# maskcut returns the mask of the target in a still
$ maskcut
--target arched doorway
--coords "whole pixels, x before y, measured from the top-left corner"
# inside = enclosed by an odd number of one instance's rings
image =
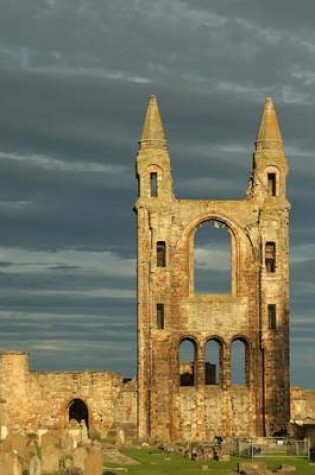
[[[73,399],[70,403],[68,409],[69,416],[69,420],[74,419],[80,423],[83,419],[84,420],[87,427],[89,427],[89,419],[88,408],[84,401],[80,399]]]

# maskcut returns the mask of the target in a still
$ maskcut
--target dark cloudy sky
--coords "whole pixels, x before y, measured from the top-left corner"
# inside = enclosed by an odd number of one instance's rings
[[[292,205],[291,226],[291,327],[292,383],[315,388],[315,128],[315,0],[110,0],[0,0],[0,349],[25,348],[31,352],[33,367],[37,369],[106,368],[129,375],[135,373],[135,218],[131,209],[136,196],[134,161],[148,94],[158,95],[169,143],[176,193],[178,197],[223,199],[244,197],[251,166],[251,155],[264,97],[271,95],[275,101],[290,165],[289,196]]]

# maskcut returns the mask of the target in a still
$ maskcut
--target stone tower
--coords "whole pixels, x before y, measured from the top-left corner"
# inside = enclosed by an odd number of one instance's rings
[[[232,201],[188,200],[176,198],[173,191],[170,161],[165,134],[156,98],[150,96],[136,161],[136,170],[139,188],[139,194],[135,207],[138,231],[137,297],[138,331],[138,382],[139,386],[138,417],[139,437],[143,439],[172,440],[210,440],[213,436],[270,435],[286,431],[289,420],[289,307],[288,230],[289,204],[286,198],[286,178],[288,170],[274,105],[269,97],[265,102],[254,149],[252,174],[246,198]],[[225,228],[230,237],[231,290],[226,294],[198,293],[195,288],[195,235],[202,223],[213,222],[216,227]],[[243,348],[244,380],[238,385],[233,380],[231,359],[236,344]],[[186,341],[193,347],[193,357],[188,361],[180,361],[180,348]],[[218,351],[218,365],[206,361],[207,344],[214,344]]]

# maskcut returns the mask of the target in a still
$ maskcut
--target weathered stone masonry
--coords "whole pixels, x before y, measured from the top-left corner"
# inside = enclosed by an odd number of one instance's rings
[[[38,429],[63,429],[71,418],[84,418],[90,430],[97,430],[102,436],[113,435],[119,430],[141,439],[168,440],[211,440],[213,436],[270,435],[283,433],[290,428],[299,436],[315,433],[315,391],[306,391],[296,387],[291,388],[291,402],[289,380],[289,247],[288,236],[289,204],[286,198],[286,181],[288,166],[284,153],[274,105],[270,98],[266,99],[255,145],[250,183],[245,199],[235,201],[185,200],[176,198],[173,189],[170,161],[163,126],[155,97],[150,97],[136,161],[139,194],[135,207],[138,231],[137,292],[138,346],[138,379],[126,382],[121,375],[106,371],[60,372],[36,372],[29,368],[28,354],[19,350],[0,354],[0,435],[16,431],[34,432]],[[195,288],[194,264],[195,236],[200,226],[209,221],[228,229],[231,240],[231,291],[225,294],[198,293]],[[236,342],[244,348],[245,381],[240,385],[233,382],[231,359]],[[180,345],[188,341],[194,349],[193,361],[180,361]],[[206,360],[206,348],[210,341],[218,347],[218,365]]]
[[[216,435],[269,435],[287,430],[289,418],[289,307],[288,232],[289,204],[286,198],[286,178],[288,170],[275,110],[271,98],[266,99],[255,146],[251,183],[245,199],[237,201],[182,200],[174,196],[169,155],[156,99],[152,96],[149,102],[136,162],[139,185],[139,196],[135,207],[138,220],[138,338],[139,436],[165,440],[174,439],[208,439]],[[210,219],[229,228],[232,243],[231,258],[232,278],[231,293],[219,295],[195,293],[194,284],[194,235],[200,225]],[[220,346],[220,384],[205,385],[205,346],[208,340],[215,340]],[[235,340],[243,342],[246,352],[246,383],[240,387],[231,383],[231,345]],[[179,346],[183,340],[190,340],[195,346],[195,360],[192,367],[194,383],[186,387],[180,384]]]
[[[24,430],[28,432],[34,432],[38,429],[59,429],[67,427],[71,414],[69,409],[73,401],[81,401],[87,408],[88,413],[86,422],[90,429],[97,431],[102,435],[115,434],[116,428],[120,427],[135,431],[137,405],[136,392],[136,384],[134,380],[127,382],[120,375],[110,372],[93,371],[71,372],[43,372],[31,371],[29,367],[28,353],[14,351],[3,353],[0,360],[0,427],[6,427],[10,430]]]

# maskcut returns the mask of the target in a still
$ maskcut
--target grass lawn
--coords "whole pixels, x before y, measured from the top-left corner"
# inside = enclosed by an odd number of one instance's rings
[[[203,473],[211,475],[225,475],[237,467],[239,459],[234,457],[228,462],[202,462],[192,461],[174,453],[169,454],[158,450],[147,448],[135,448],[127,447],[122,450],[125,454],[139,461],[140,465],[127,465],[128,471],[127,473],[131,475],[191,475]],[[292,457],[273,457],[267,459],[267,464],[270,469],[278,468],[281,463],[296,466],[296,475],[315,475],[315,465],[309,465],[307,459]],[[122,474],[127,472],[115,471],[115,464],[105,463],[105,467],[112,467],[112,471],[118,474]],[[202,470],[202,465],[206,465],[210,468],[206,471]],[[241,459],[244,461],[250,459]]]

